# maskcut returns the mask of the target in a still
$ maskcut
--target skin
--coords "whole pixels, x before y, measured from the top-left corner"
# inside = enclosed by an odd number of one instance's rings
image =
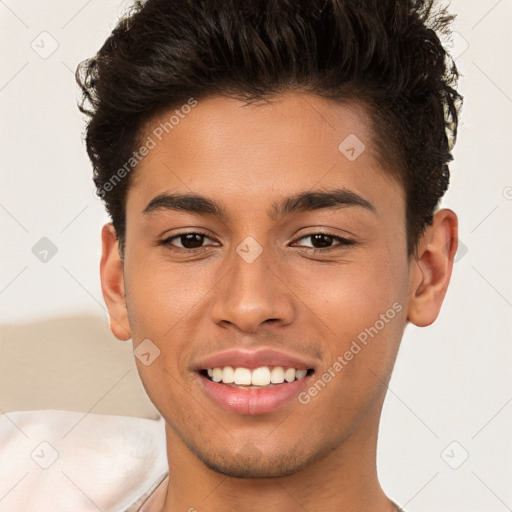
[[[126,207],[127,230],[124,269],[120,259],[114,229],[107,223],[102,231],[101,283],[114,334],[122,340],[132,338],[135,349],[143,339],[150,339],[162,352],[148,367],[135,359],[147,393],[165,420],[170,477],[151,498],[150,511],[280,511],[393,511],[395,507],[379,485],[376,469],[377,429],[387,386],[406,323],[427,327],[437,318],[448,286],[457,245],[457,216],[451,209],[438,210],[418,245],[417,257],[407,258],[404,190],[379,163],[367,114],[359,104],[337,104],[313,95],[287,93],[270,102],[247,105],[235,99],[220,97],[204,99],[141,161],[129,189]],[[315,378],[323,374],[350,348],[352,341],[398,301],[403,309],[306,405],[295,399],[272,412],[255,417],[223,410],[205,395],[191,366],[198,358],[224,349],[272,347],[308,356],[315,361]],[[266,214],[271,204],[303,191],[348,188],[372,203],[376,212],[357,206],[321,209],[271,218]],[[223,205],[226,218],[163,209],[146,216],[142,213],[149,201],[162,192],[201,194]],[[181,254],[158,242],[178,233],[204,231],[206,252]],[[349,238],[357,243],[346,247],[331,239],[332,251],[314,254],[312,234],[324,232]],[[355,161],[349,161],[337,148],[349,134],[356,134],[367,148]],[[234,249],[249,235],[264,249],[260,256],[249,265]],[[174,239],[174,247],[183,247],[183,239]]]

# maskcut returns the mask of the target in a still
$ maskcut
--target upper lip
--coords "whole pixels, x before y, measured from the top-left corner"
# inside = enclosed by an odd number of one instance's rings
[[[197,371],[219,367],[230,366],[234,368],[239,367],[244,367],[250,369],[266,366],[279,366],[288,368],[303,369],[314,369],[315,365],[309,360],[301,356],[280,351],[273,349],[264,349],[254,350],[244,350],[240,349],[228,350],[216,353],[202,359],[192,366]]]

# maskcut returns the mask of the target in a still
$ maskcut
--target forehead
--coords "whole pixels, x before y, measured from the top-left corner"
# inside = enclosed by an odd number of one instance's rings
[[[381,163],[374,143],[368,114],[362,105],[355,103],[340,104],[313,95],[299,94],[287,94],[273,98],[270,102],[262,101],[248,104],[232,98],[214,97],[199,101],[193,108],[174,108],[160,115],[147,124],[142,141],[152,140],[152,148],[139,164],[134,172],[128,198],[127,209],[136,208],[141,213],[152,199],[159,194],[174,192],[216,197],[222,205],[237,202],[238,210],[265,204],[265,212],[276,212],[276,198],[318,189],[345,188],[376,204],[392,194],[395,206],[399,208],[403,197],[401,186],[394,181]]]

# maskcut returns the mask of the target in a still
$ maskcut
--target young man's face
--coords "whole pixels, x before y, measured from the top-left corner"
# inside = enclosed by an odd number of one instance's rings
[[[382,168],[365,113],[356,105],[339,105],[315,96],[288,94],[269,104],[246,105],[234,99],[212,98],[200,102],[159,142],[152,131],[172,116],[173,110],[155,121],[146,134],[158,142],[136,169],[125,206],[127,223],[124,282],[111,226],[104,226],[103,285],[115,335],[126,340],[131,334],[135,349],[144,339],[147,366],[137,359],[138,370],[149,396],[167,422],[167,439],[177,457],[192,452],[209,467],[234,476],[275,476],[291,474],[323,458],[333,460],[356,449],[374,451],[378,421],[386,387],[407,319],[421,326],[434,322],[446,290],[454,252],[453,243],[446,252],[444,277],[429,271],[433,256],[421,263],[407,258],[404,190]],[[300,380],[251,389],[210,381],[205,370],[231,365],[242,379],[257,367],[309,370]],[[182,201],[179,208],[164,207],[144,209],[160,194],[201,196],[220,208],[216,213],[195,200]],[[293,202],[298,196],[317,192],[338,194],[338,199],[362,199],[335,204],[331,200]],[[440,256],[444,241],[432,234],[430,249]],[[259,370],[263,383],[268,380],[267,370]],[[346,238],[354,243],[345,245],[335,237]],[[180,236],[195,232],[206,236]],[[272,372],[279,381],[280,369]]]

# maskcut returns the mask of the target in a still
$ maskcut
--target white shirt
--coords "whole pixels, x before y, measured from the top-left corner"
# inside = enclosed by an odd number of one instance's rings
[[[51,512],[69,510],[76,512],[126,512],[147,499],[164,479],[168,471],[163,417],[158,420],[67,411],[45,410],[14,412],[0,415],[0,512]]]

